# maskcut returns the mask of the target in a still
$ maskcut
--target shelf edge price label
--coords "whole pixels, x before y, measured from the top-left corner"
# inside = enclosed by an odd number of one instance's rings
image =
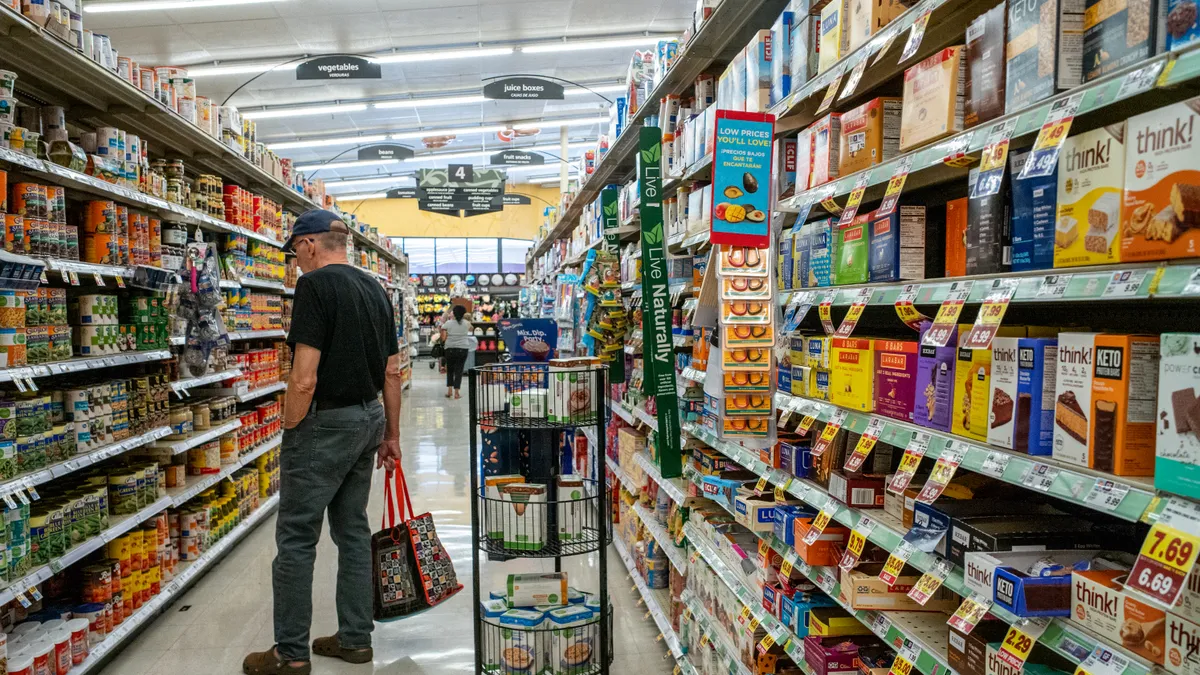
[[[865,544],[876,525],[875,521],[868,517],[863,516],[851,531],[845,552],[839,564],[840,569],[848,571],[856,566],[864,548]]]
[[[1023,664],[1027,659],[1034,645],[1046,629],[1048,622],[1044,621],[1026,620],[1010,627],[1001,645],[998,656],[1003,661],[1019,671],[1023,668]]]
[[[1102,646],[1097,646],[1088,657],[1080,663],[1075,671],[1075,675],[1122,675],[1130,664],[1129,659]]]
[[[847,199],[846,205],[838,221],[838,227],[844,227],[851,224],[856,216],[872,172],[869,168],[862,171],[856,179],[853,187]]]
[[[842,322],[833,336],[840,338],[849,338],[853,332],[864,310],[869,304],[874,292],[873,288],[867,287],[859,290],[852,304]]]
[[[768,542],[764,540],[760,540],[758,547],[758,553],[760,561],[765,565],[770,559],[771,550]],[[695,558],[698,554],[698,552],[693,554],[693,563],[695,562]]]
[[[947,151],[942,160],[943,164],[954,167],[964,168],[974,163],[976,157],[968,154],[975,135],[974,130],[968,130],[967,132],[950,140],[947,146]]]
[[[837,291],[827,292],[823,297],[818,307],[818,313],[823,329],[827,335],[832,335],[836,333],[836,329],[833,325],[831,317],[831,308],[833,303],[837,296]]]
[[[1106,298],[1125,297],[1133,297],[1137,295],[1143,282],[1149,271],[1145,269],[1137,269],[1113,272],[1112,276],[1102,293],[1102,297]]]
[[[870,54],[866,54],[855,66],[846,82],[845,87],[838,99],[843,101],[851,97],[854,93],[858,85],[870,59]]]
[[[1009,305],[1019,285],[1019,281],[1015,279],[995,279],[973,325],[964,338],[965,346],[970,349],[988,349],[998,330]]]
[[[906,540],[902,540],[892,552],[879,573],[878,578],[886,583],[890,586],[895,584],[907,561],[916,550],[914,546]]]
[[[970,634],[987,613],[993,603],[990,596],[978,592],[974,592],[962,602],[952,617],[947,621],[948,625],[965,634]]]
[[[887,38],[878,51],[874,56],[873,65],[877,65],[890,50],[895,43],[900,34],[900,31],[892,31]]]
[[[1155,85],[1164,66],[1163,61],[1157,61],[1125,75],[1116,95],[1116,101],[1124,98],[1150,89]]]
[[[933,568],[921,576],[918,581],[909,591],[908,597],[923,606],[937,593],[952,570],[952,565],[948,560],[938,559]]]
[[[783,333],[789,333],[794,332],[807,315],[811,308],[815,293],[811,291],[806,291],[793,294],[785,311],[784,317]]]
[[[1010,455],[1001,452],[993,451],[989,451],[982,464],[978,472],[996,478],[1002,478],[1011,459]]]
[[[815,423],[817,418],[815,414],[807,414],[802,419],[797,428],[798,431],[801,436],[806,436],[814,423]]]
[[[845,410],[839,409],[833,415],[827,423],[817,441],[813,446],[811,450],[812,457],[817,458],[821,457],[826,451],[836,436],[841,427],[844,423],[848,414]]]
[[[894,305],[897,317],[910,328],[920,331],[920,323],[929,319],[916,309],[914,303],[920,292],[920,284],[908,284],[903,286],[895,301]]]
[[[958,319],[974,285],[974,281],[952,282],[949,292],[939,308],[933,324],[927,331],[922,344],[935,347],[945,347],[950,337],[957,328]]]
[[[914,669],[913,664],[900,654],[897,654],[889,671],[888,675],[911,675]]]
[[[1043,492],[1049,492],[1055,481],[1061,472],[1059,468],[1038,462],[1034,462],[1023,471],[1021,478],[1021,483],[1027,487]]]
[[[907,445],[898,468],[887,489],[896,494],[902,494],[909,484],[927,450],[932,437],[928,432],[913,432],[912,437]]]
[[[1171,497],[1158,520],[1149,531],[1126,583],[1162,606],[1170,608],[1176,604],[1188,576],[1195,564],[1200,548],[1200,504]]]
[[[1054,102],[1017,179],[1051,176],[1056,166],[1062,146],[1068,134],[1074,117],[1078,111],[1084,96],[1082,92]]]
[[[1098,477],[1084,499],[1085,503],[1104,510],[1111,511],[1118,509],[1130,489],[1129,485]]]
[[[847,457],[844,467],[846,471],[855,472],[859,471],[877,442],[884,429],[884,421],[879,418],[872,418],[859,439],[851,455]]]
[[[936,463],[928,480],[917,497],[917,501],[922,503],[931,504],[942,494],[954,475],[966,453],[965,448],[958,448],[959,441],[949,441],[943,450]]]
[[[981,163],[975,180],[970,189],[970,198],[976,199],[999,193],[1007,166],[1007,156],[1011,137],[1017,122],[1016,117],[995,124],[990,128],[981,157]]]
[[[1070,274],[1057,274],[1053,275],[1045,275],[1039,285],[1036,295],[1036,299],[1060,299],[1064,298],[1072,277]]]
[[[931,11],[927,10],[912,24],[905,46],[897,63],[901,64],[914,56],[918,51],[931,15]]]
[[[890,177],[883,199],[874,214],[877,219],[891,214],[895,209],[913,163],[913,155],[909,154],[901,159],[894,174]]]
[[[833,518],[837,509],[836,503],[827,503],[820,511],[813,520],[803,539],[804,543],[809,546],[813,545],[823,533],[828,524]]]
[[[815,114],[819,116],[832,105],[840,88],[841,82],[845,71],[843,70],[834,75]]]

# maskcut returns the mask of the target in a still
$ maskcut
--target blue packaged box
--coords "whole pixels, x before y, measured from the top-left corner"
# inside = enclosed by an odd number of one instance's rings
[[[780,619],[782,608],[782,600],[786,597],[782,592],[778,585],[764,584],[763,586],[761,606],[769,613],[777,619]]]
[[[829,287],[832,283],[832,267],[836,247],[832,236],[833,220],[826,218],[805,225],[810,231],[808,287]]]
[[[931,504],[914,502],[913,511],[913,524],[905,538],[919,550],[927,552],[934,552],[943,557],[949,557],[949,550],[947,534],[951,525],[951,517]]]
[[[809,615],[814,608],[837,606],[835,602],[825,594],[797,592],[791,597],[785,596],[781,605],[779,620],[788,625],[789,629],[799,638],[808,637]]]
[[[780,440],[780,469],[798,478],[808,478],[811,471],[812,460],[811,462],[810,446],[809,442],[794,443]]]
[[[869,282],[888,282],[900,280],[900,271],[899,210],[894,210],[890,215],[878,219],[871,213],[868,265]]]
[[[1193,0],[1166,0],[1166,14],[1168,18],[1168,27],[1165,44],[1167,50],[1177,50],[1190,45],[1200,40],[1200,25]],[[1190,16],[1190,22],[1186,21]]]
[[[765,29],[757,32],[751,39],[745,50],[746,58],[746,112],[767,112],[771,104],[773,56],[771,31]]]
[[[792,289],[808,288],[809,284],[809,275],[811,255],[811,229],[798,218],[792,229],[793,252],[792,256],[793,262],[793,268]]]
[[[995,569],[993,576],[993,600],[996,605],[1019,617],[1038,617],[1071,616],[1073,574],[1062,571],[1047,570],[1042,572],[1048,576],[1033,576],[1013,567],[1001,566]],[[1087,561],[1081,561],[1075,565],[1081,571],[1087,567]],[[1037,592],[1037,597],[1032,606],[1030,602],[1031,594]],[[1058,598],[1061,602],[1047,602]]]
[[[792,45],[795,14],[790,11],[784,11],[776,20],[771,30],[771,48],[772,52],[771,67],[771,88],[770,105],[775,105],[790,95],[792,86]]]
[[[610,122],[610,128],[613,129],[614,138],[619,137],[624,130],[626,118],[627,100],[625,96],[618,96],[615,100],[611,107]]]
[[[792,229],[782,230],[778,240],[778,287],[785,290],[791,290],[793,286],[793,251],[794,243]]]
[[[1056,401],[1053,395],[1057,368],[1057,340],[1053,338],[1011,338],[997,337],[992,342],[992,363],[987,442],[994,445],[1032,455],[1051,455]]]
[[[791,391],[791,385],[792,379],[789,365],[781,363],[778,368],[778,385],[779,391]]]
[[[1048,176],[1017,179],[1030,153],[1024,151],[1010,153],[1012,215],[1011,220],[1012,242],[1012,271],[1048,269],[1053,267],[1057,198],[1057,168]]]
[[[794,520],[799,516],[809,515],[811,518],[812,512],[800,506],[792,505],[780,505],[775,508],[774,523],[774,534],[779,540],[783,541],[789,546],[794,546]]]

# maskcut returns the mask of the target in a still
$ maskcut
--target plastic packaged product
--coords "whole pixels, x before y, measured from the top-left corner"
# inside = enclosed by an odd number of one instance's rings
[[[593,613],[584,606],[575,605],[552,610],[546,616],[547,627],[553,629],[547,654],[549,661],[543,671],[552,675],[570,675],[590,671],[596,635],[594,627]]]
[[[510,610],[505,600],[492,598],[481,602],[481,612],[486,623],[500,625],[500,617]],[[483,658],[483,665],[485,672],[496,672],[500,669],[501,652],[499,639],[485,639]]]
[[[545,617],[543,613],[525,609],[511,609],[499,617],[499,625],[506,629],[501,633],[500,651],[501,673],[542,673],[544,668],[542,651],[539,638],[539,631],[544,627]]]
[[[567,574],[562,572],[554,573],[512,574],[507,577],[507,597],[511,605],[515,607],[529,607],[541,604],[549,604],[564,605],[568,604],[567,581]]]

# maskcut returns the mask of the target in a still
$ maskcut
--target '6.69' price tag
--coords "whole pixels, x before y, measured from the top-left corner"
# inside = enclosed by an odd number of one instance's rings
[[[1194,566],[1200,549],[1200,504],[1172,497],[1159,518],[1146,537],[1136,562],[1129,574],[1126,584],[1167,608],[1173,607],[1178,600],[1186,579]]]

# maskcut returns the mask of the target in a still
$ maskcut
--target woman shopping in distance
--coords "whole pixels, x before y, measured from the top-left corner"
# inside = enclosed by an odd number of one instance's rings
[[[470,350],[473,327],[469,321],[465,320],[466,308],[461,305],[454,305],[452,309],[453,318],[447,318],[443,321],[440,332],[441,340],[444,345],[447,381],[447,387],[446,398],[461,399],[461,394],[460,390],[464,367]]]

